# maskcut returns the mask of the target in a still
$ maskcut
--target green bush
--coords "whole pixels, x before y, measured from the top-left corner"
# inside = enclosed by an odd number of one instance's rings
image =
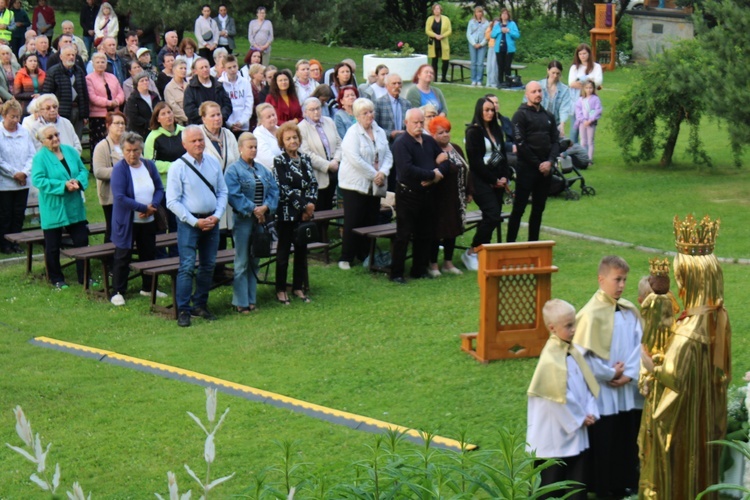
[[[519,62],[530,63],[540,63],[545,64],[554,59],[561,61],[566,67],[571,63],[576,47],[579,43],[588,41],[589,37],[587,30],[580,28],[579,21],[573,18],[564,18],[558,22],[553,16],[540,16],[532,20],[519,22],[519,29],[521,33],[521,37],[516,44],[517,48],[515,60]]]

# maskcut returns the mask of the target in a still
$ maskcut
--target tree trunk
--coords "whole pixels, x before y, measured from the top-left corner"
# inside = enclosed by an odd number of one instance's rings
[[[670,126],[669,134],[665,143],[663,153],[660,162],[660,166],[670,166],[672,163],[672,159],[679,134],[681,124],[685,117],[684,111],[681,108],[673,119],[669,121],[669,128]]]

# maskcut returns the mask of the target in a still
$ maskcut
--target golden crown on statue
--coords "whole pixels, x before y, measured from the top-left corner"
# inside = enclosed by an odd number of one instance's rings
[[[670,267],[669,259],[666,258],[662,259],[654,257],[649,260],[650,275],[655,276],[668,276]]]
[[[690,213],[684,220],[680,220],[678,216],[674,217],[675,246],[679,252],[688,255],[708,255],[712,253],[714,249],[716,239],[720,225],[720,219],[712,221],[707,214],[699,221]]]

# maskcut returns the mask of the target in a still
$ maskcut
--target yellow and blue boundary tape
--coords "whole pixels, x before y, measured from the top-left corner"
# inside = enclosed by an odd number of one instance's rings
[[[96,348],[45,337],[35,337],[30,342],[35,345],[60,351],[163,377],[207,387],[214,387],[223,392],[228,394],[290,410],[325,421],[348,427],[352,429],[376,433],[383,433],[394,430],[402,433],[406,440],[419,444],[424,444],[422,432],[406,427],[351,413],[322,406],[312,403],[185,369],[121,354],[116,352]],[[432,437],[431,444],[437,447],[461,451],[461,443],[456,440],[436,435]],[[477,449],[477,445],[465,444],[467,450]]]

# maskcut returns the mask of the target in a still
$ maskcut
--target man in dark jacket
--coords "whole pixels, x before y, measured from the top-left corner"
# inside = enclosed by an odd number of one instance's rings
[[[394,243],[390,278],[393,283],[405,284],[404,273],[408,242],[413,239],[411,277],[418,278],[429,276],[427,272],[430,243],[435,237],[435,226],[433,186],[442,180],[449,168],[447,156],[432,137],[423,133],[424,115],[420,109],[412,108],[407,111],[405,117],[406,133],[398,135],[392,146],[394,166],[397,171],[397,197],[399,205],[397,213],[397,231]],[[374,182],[381,187],[385,181],[382,173],[375,177]]]
[[[194,64],[194,74],[185,90],[184,99],[184,110],[190,124],[201,124],[202,122],[199,111],[200,106],[203,102],[210,101],[216,102],[220,106],[224,123],[227,123],[228,118],[232,113],[232,105],[231,100],[224,89],[223,84],[210,75],[210,69],[208,60],[199,57]]]
[[[100,42],[104,48],[104,52],[107,58],[107,67],[106,72],[113,74],[116,76],[121,85],[128,76],[128,68],[125,67],[123,60],[116,54],[117,46],[116,38],[110,37],[106,37]]]
[[[60,64],[62,50],[67,46],[73,46],[76,51],[75,64],[81,68],[85,75],[86,65],[82,57],[78,54],[78,50],[74,43],[72,36],[63,34],[57,40],[58,44],[57,48],[58,52],[53,53],[49,58],[47,62],[47,71],[51,70],[56,65]]]
[[[60,54],[61,63],[51,68],[47,74],[43,87],[43,93],[55,94],[59,101],[59,115],[68,119],[73,125],[77,136],[81,139],[84,122],[88,120],[89,114],[89,101],[85,71],[76,65],[76,50],[74,46],[70,45],[63,48]]]
[[[98,13],[99,7],[95,5],[94,0],[86,0],[80,12],[79,23],[82,30],[82,34],[86,49],[89,54],[93,54],[92,49],[95,36],[94,26],[96,17]]]
[[[542,96],[542,89],[538,82],[532,82],[526,85],[526,103],[522,104],[513,116],[514,141],[517,147],[518,163],[514,204],[510,217],[507,238],[507,242],[516,242],[521,219],[525,211],[530,195],[532,196],[532,209],[529,221],[529,241],[538,241],[543,212],[545,208],[551,181],[550,175],[552,164],[560,153],[559,134],[554,116],[541,106]]]

